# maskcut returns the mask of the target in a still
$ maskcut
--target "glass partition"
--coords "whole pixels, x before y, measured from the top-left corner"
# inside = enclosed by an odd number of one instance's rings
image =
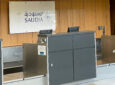
[[[104,64],[108,64],[115,63],[115,36],[113,35],[111,36],[103,36],[99,39],[101,40],[97,39],[96,43],[97,41],[97,64],[99,65]]]
[[[38,53],[38,47],[37,49],[38,45],[36,44],[24,44],[23,47],[23,52],[24,56],[23,54],[24,58],[24,78],[27,78],[36,76],[41,75],[45,75],[47,71],[47,57],[45,56],[46,57],[42,56],[39,56]]]
[[[96,45],[97,57],[97,63],[98,65],[102,64],[102,51],[101,46],[102,48],[101,42],[101,38],[97,38],[96,41]]]

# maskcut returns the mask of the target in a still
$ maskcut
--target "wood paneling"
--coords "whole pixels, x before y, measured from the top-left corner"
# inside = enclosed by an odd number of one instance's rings
[[[60,15],[60,1],[62,0],[55,0],[55,4],[56,12],[56,28],[57,28],[55,32],[58,33],[60,32],[60,17],[59,19]]]
[[[111,35],[111,27],[110,23],[111,25],[110,18],[110,0],[105,0],[105,6],[106,10],[105,8],[106,14],[106,27],[105,32],[106,30],[106,35]]]
[[[106,35],[110,35],[110,6],[109,8],[110,4],[109,6],[109,0],[96,0],[96,16],[97,14],[96,19],[97,31],[96,29],[97,33],[97,37],[100,37],[102,35],[102,31],[100,31],[98,30],[98,26],[105,26]]]
[[[1,22],[1,31],[0,29],[1,33],[1,37],[3,38],[3,45],[6,46],[4,45],[8,46],[12,45],[10,46],[14,45],[17,45],[17,35],[16,34],[12,35],[9,34],[9,24],[8,13],[9,15],[8,6],[8,0],[1,0],[1,18],[0,16]]]
[[[96,19],[95,21],[96,17],[95,19],[96,15],[96,11],[94,10],[96,10],[95,6],[96,8],[95,4],[95,0],[84,0],[84,7],[85,15],[84,13],[85,17],[85,26],[86,30],[94,30],[95,32],[96,28]]]
[[[67,28],[70,26],[72,26],[72,23],[71,18],[72,20],[71,16],[72,12],[71,7],[71,0],[60,0],[59,8],[60,14],[59,18],[58,16],[59,20],[59,26],[60,24],[59,28],[60,26],[59,30],[61,30],[58,32],[67,32]],[[57,28],[57,30],[58,30],[58,29]]]
[[[1,37],[1,29],[2,31],[1,26],[1,19],[0,22],[0,39]],[[0,19],[1,17],[1,3],[0,5]],[[0,4],[1,2],[1,0],[0,0]]]
[[[63,32],[67,32],[67,28],[71,26],[80,26],[80,30],[82,31],[85,30],[96,31],[96,35],[97,37],[101,37],[102,33],[102,31],[99,31],[98,28],[99,25],[104,25],[106,29],[106,35],[110,35],[110,16],[109,0],[55,0],[56,8],[56,31],[54,32],[58,33]],[[16,34],[12,34],[14,35],[9,34],[9,23],[8,16],[9,12],[8,9],[8,4],[9,0],[1,0],[0,6],[0,23],[1,21],[0,28],[0,38],[3,38],[3,46],[10,46],[21,45],[23,43],[36,43],[38,38],[37,35],[39,33],[34,33]],[[27,1],[29,0],[20,0],[22,1]],[[14,1],[18,1],[16,0],[11,0]],[[33,0],[35,1],[37,1],[38,0]],[[43,0],[46,1],[48,0]]]
[[[85,17],[84,4],[84,0],[72,0],[72,26],[80,26],[80,30],[83,31],[81,30],[85,30]]]

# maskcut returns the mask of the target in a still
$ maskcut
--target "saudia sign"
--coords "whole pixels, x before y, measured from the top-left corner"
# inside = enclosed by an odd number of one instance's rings
[[[55,30],[56,28],[55,12],[55,1],[21,1],[17,2],[15,1],[11,1],[9,5],[10,10],[9,8],[10,18],[9,16],[10,24],[10,33],[19,33],[34,32],[39,32],[41,30],[46,30],[50,29]]]
[[[24,14],[25,18],[25,23],[34,22],[43,22],[43,12],[27,12]]]

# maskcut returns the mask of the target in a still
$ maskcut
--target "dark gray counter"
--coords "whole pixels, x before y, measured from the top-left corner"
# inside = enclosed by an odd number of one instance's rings
[[[62,34],[46,35],[48,40],[48,51],[49,69],[49,79],[50,85],[59,85],[65,83],[76,81],[87,79],[94,78],[96,77],[96,51],[95,47],[96,45],[95,34],[92,30],[91,32],[84,32],[66,33]]]

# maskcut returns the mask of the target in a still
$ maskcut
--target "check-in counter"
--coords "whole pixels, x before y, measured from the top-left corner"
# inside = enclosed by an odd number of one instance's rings
[[[41,75],[46,75],[46,76],[48,80],[48,85],[58,85],[71,82],[88,79],[97,77],[96,76],[96,46],[95,33],[93,32],[74,32],[70,33],[54,34],[45,34],[47,35],[42,34],[38,35],[39,39],[38,40],[38,44],[34,45],[30,44],[24,44],[24,77],[27,78],[36,76]]]
[[[45,34],[47,35],[42,34],[38,35],[39,39],[38,38],[38,43],[34,44],[23,44],[23,57],[22,62],[18,63],[11,60],[16,60],[20,61],[20,59],[15,59],[13,58],[10,60],[5,59],[5,61],[4,66],[5,66],[4,69],[9,69],[12,67],[16,68],[19,67],[23,67],[23,68],[22,72],[23,76],[21,80],[19,80],[4,82],[4,84],[2,85],[15,85],[17,82],[17,85],[24,85],[28,83],[28,85],[33,85],[31,84],[38,85],[57,85],[64,84],[77,81],[95,78],[96,76],[96,47],[95,32],[91,31],[92,32],[74,32],[70,33],[52,34]],[[8,61],[12,61],[11,62],[7,62]]]
[[[38,43],[34,44],[24,44],[23,47],[23,57],[24,71],[23,72],[24,76],[22,80],[20,80],[12,81],[3,83],[3,85],[26,85],[24,84],[33,85],[31,84],[38,85],[58,85],[62,84],[66,85],[66,83],[70,83],[69,85],[73,85],[70,82],[75,82],[79,83],[80,80],[83,84],[83,81],[87,81],[85,82],[103,79],[110,78],[114,77],[114,72],[113,70],[115,66],[114,67],[114,36],[104,36],[100,39],[102,39],[102,41],[101,43],[99,38],[99,42],[97,41],[99,45],[98,50],[99,55],[101,50],[102,51],[102,54],[102,55],[106,55],[101,58],[103,62],[106,61],[107,65],[101,65],[97,67],[97,78],[96,75],[96,60],[97,62],[96,55],[96,46],[95,33],[93,32],[80,32],[78,33],[71,33],[55,34],[39,35],[39,38]],[[108,43],[110,46],[111,47],[107,49]],[[112,56],[109,56],[110,53],[112,53]],[[102,50],[101,49],[100,46],[101,44],[102,46]],[[113,63],[109,65],[108,63]],[[103,54],[104,51],[105,54]],[[106,50],[111,50],[109,51]]]

